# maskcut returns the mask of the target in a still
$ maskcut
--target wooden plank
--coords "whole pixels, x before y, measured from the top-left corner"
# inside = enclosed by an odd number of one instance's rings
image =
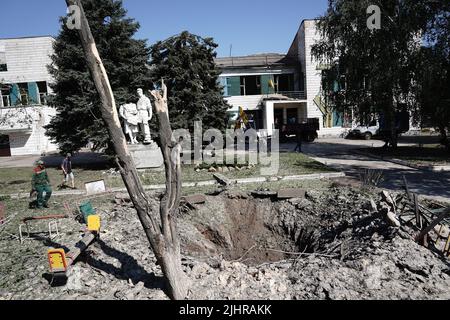
[[[95,239],[97,237],[91,232],[87,232],[84,237],[66,254],[66,257],[68,261],[68,266],[72,265],[79,255],[89,247]]]
[[[410,193],[407,181],[405,175],[403,175],[404,184],[407,195],[409,200],[412,200],[411,193]]]
[[[221,184],[225,186],[231,185],[232,183],[232,181],[223,175],[217,173],[213,175],[216,180]]]
[[[416,238],[417,241],[420,241],[431,231],[443,220],[449,216],[450,216],[450,208],[447,208],[446,212],[443,213],[423,230]]]
[[[444,253],[450,254],[450,234],[449,234],[446,244],[444,248]]]
[[[201,195],[200,194],[196,195],[192,195],[184,197],[183,200],[190,205],[203,204],[206,202],[206,199],[205,195]]]
[[[417,194],[413,194],[414,204],[415,213],[416,221],[416,225],[421,231],[423,227],[422,223],[422,219],[420,214],[419,201],[419,197]]]

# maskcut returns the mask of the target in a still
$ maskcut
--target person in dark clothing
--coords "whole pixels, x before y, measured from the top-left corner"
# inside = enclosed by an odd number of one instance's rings
[[[302,133],[300,129],[298,129],[296,135],[297,144],[295,149],[294,152],[297,152],[302,153],[302,142],[303,138]]]
[[[51,187],[49,178],[43,161],[38,161],[37,166],[34,170],[32,177],[32,193],[37,192],[37,208],[42,209],[43,207],[48,208],[48,202],[51,197],[52,193],[52,189]],[[45,197],[43,196],[45,192]]]
[[[62,171],[63,169],[64,178],[63,185],[66,185],[69,181],[70,179],[72,189],[76,189],[75,188],[74,176],[72,168],[71,154],[69,152],[66,157],[63,161],[61,167]]]

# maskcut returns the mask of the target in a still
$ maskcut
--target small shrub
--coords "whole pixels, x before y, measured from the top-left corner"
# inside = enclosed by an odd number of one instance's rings
[[[384,174],[383,170],[370,169],[366,169],[360,173],[360,180],[364,188],[365,187],[371,188],[378,187],[384,180]]]

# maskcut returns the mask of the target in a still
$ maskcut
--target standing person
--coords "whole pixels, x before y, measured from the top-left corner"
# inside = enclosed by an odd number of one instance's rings
[[[42,209],[43,207],[48,208],[48,202],[51,197],[52,193],[52,189],[51,187],[49,178],[43,161],[39,160],[36,164],[38,164],[34,170],[32,177],[32,192],[35,191],[37,192],[37,208]],[[45,197],[43,196],[45,192]]]
[[[63,185],[66,185],[70,179],[71,182],[71,185],[72,189],[75,189],[74,176],[72,168],[71,155],[72,154],[68,153],[62,163],[61,167],[63,171],[64,175],[64,178]]]
[[[302,132],[300,128],[298,128],[296,133],[296,137],[297,143],[295,150],[293,151],[296,152],[302,153],[302,138],[303,140]]]

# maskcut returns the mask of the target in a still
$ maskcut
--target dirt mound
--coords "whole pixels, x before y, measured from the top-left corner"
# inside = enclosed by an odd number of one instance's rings
[[[269,199],[256,199],[241,191],[238,196],[229,192],[216,196],[208,196],[205,204],[198,205],[198,209],[185,212],[179,219],[183,256],[183,269],[193,281],[189,299],[450,299],[450,264],[444,257],[413,242],[414,232],[403,226],[399,228],[393,227],[381,212],[373,208],[370,199],[378,203],[381,196],[346,187],[339,187],[320,191],[308,190],[305,198],[276,201]],[[118,300],[141,299],[166,299],[162,274],[146,238],[133,206],[126,200],[99,204],[103,228],[100,241],[92,245],[72,268],[67,285],[60,287],[51,287],[44,276],[48,265],[44,253],[49,245],[63,247],[79,238],[78,226],[75,221],[61,229],[62,236],[52,243],[30,240],[22,247],[16,239],[0,241],[0,274],[8,276],[0,278],[0,299],[109,299]],[[158,212],[158,198],[156,194],[151,206]]]

